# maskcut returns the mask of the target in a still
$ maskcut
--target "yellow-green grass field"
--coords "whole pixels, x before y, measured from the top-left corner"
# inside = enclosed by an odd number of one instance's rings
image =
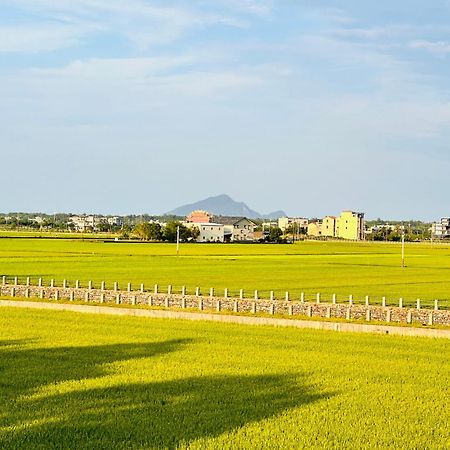
[[[2,308],[0,318],[0,449],[56,448],[61,449],[115,448],[190,449],[365,448],[438,449],[448,448],[450,412],[448,400],[450,379],[449,348],[447,340],[366,335],[211,323],[101,316],[71,313]]]
[[[0,243],[0,275],[6,275],[10,282],[15,275],[23,282],[27,276],[35,283],[40,276],[47,285],[53,277],[60,286],[63,279],[67,279],[72,286],[77,278],[85,287],[90,279],[97,288],[102,280],[111,288],[115,280],[124,288],[129,281],[137,289],[142,282],[149,290],[157,283],[163,291],[170,283],[177,293],[184,284],[192,293],[198,285],[205,295],[213,286],[218,294],[228,287],[231,295],[238,295],[240,289],[244,289],[247,296],[254,296],[253,291],[258,290],[261,297],[267,297],[272,289],[278,298],[284,298],[285,291],[289,291],[292,299],[299,298],[302,291],[310,301],[320,292],[324,301],[329,301],[333,293],[337,294],[339,301],[346,302],[351,293],[357,302],[363,302],[366,295],[370,295],[372,303],[381,303],[381,296],[386,296],[389,305],[395,305],[401,296],[406,304],[415,304],[416,299],[421,298],[423,306],[432,306],[434,299],[439,299],[441,307],[450,307],[450,246],[445,244],[406,244],[406,268],[401,269],[401,249],[399,244],[386,244],[306,241],[288,245],[248,244],[182,244],[177,257],[175,244],[123,243],[69,239],[49,239],[1,238]]]

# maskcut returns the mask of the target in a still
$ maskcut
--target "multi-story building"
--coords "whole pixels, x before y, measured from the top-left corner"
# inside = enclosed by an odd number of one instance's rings
[[[110,216],[112,217],[107,217],[106,220],[109,225],[116,226],[122,226],[123,224],[123,218],[118,216]]]
[[[364,218],[364,213],[360,213],[347,210],[342,212],[340,216],[336,220],[336,231],[335,236],[342,239],[353,240],[364,240],[365,235]]]
[[[69,220],[69,224],[73,224],[76,231],[80,232],[84,232],[90,230],[95,230],[100,223],[100,218],[96,216],[92,215],[81,215],[77,216],[71,216]]]
[[[337,218],[334,216],[325,216],[322,222],[321,233],[322,236],[331,237],[336,237],[336,230]]]
[[[199,235],[196,241],[200,243],[203,242],[224,242],[224,225],[217,223],[210,222],[202,223],[185,222],[185,226],[189,228],[196,227],[199,231]]]
[[[213,222],[213,218],[212,214],[208,213],[207,211],[201,210],[195,210],[190,213],[186,218],[186,222],[191,223],[197,223],[201,224]]]
[[[308,236],[314,237],[318,237],[322,236],[322,221],[320,220],[314,220],[316,221],[311,221],[308,225],[307,232]]]
[[[117,216],[107,217],[92,215],[79,215],[75,216],[71,216],[69,219],[69,224],[72,224],[74,229],[79,232],[94,231],[98,231],[100,224],[108,224],[112,226],[121,226],[123,223],[123,219]]]
[[[256,224],[250,220],[244,217],[220,217],[215,220],[224,225],[224,235],[225,241],[236,242],[254,241],[254,231],[256,227]]]
[[[221,216],[215,217],[209,212],[201,210],[197,210],[190,213],[186,218],[185,225],[191,228],[196,225],[200,232],[197,242],[209,242],[254,241],[253,235],[256,224],[250,220],[244,217],[223,217]]]
[[[440,222],[433,223],[432,226],[432,237],[440,239],[449,238],[450,238],[450,218],[442,218]]]
[[[295,217],[282,217],[278,219],[278,226],[284,233],[288,227],[292,225],[294,225],[298,232],[301,229],[307,230],[309,221],[305,218]]]

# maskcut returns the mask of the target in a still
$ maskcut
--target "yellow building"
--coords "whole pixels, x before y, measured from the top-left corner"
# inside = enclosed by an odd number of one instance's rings
[[[320,221],[316,221],[314,222],[310,222],[308,225],[307,232],[308,236],[317,237],[321,236],[322,234],[322,222]]]
[[[331,237],[336,237],[336,217],[334,216],[326,216],[323,220],[321,229],[322,233],[322,236]]]
[[[336,237],[349,240],[364,240],[364,213],[359,213],[351,211],[343,211],[340,216],[336,220]]]

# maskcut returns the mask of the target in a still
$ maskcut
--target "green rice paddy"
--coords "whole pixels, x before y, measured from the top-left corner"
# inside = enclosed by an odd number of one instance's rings
[[[449,348],[447,340],[367,335],[170,320],[159,320],[2,308],[0,318],[0,448],[7,449],[116,449],[148,448],[153,449],[240,449],[355,448],[448,449],[450,412],[448,400],[450,379]]]
[[[395,305],[401,296],[406,304],[414,304],[419,297],[425,306],[432,306],[434,299],[439,299],[442,307],[450,307],[450,246],[446,244],[406,244],[406,268],[401,268],[401,249],[399,244],[370,243],[322,242],[307,241],[289,245],[197,244],[182,244],[177,257],[175,244],[118,243],[77,239],[53,239],[1,238],[0,243],[0,275],[6,275],[11,281],[14,276],[19,276],[23,282],[29,276],[34,283],[41,276],[47,284],[53,277],[60,285],[65,278],[73,285],[77,278],[85,285],[91,280],[98,286],[104,280],[110,288],[116,280],[124,288],[129,281],[137,288],[142,283],[151,290],[156,283],[164,291],[170,283],[178,293],[184,285],[192,294],[198,285],[205,294],[213,286],[218,294],[228,287],[230,295],[238,295],[240,289],[244,289],[247,296],[253,296],[256,289],[261,297],[267,297],[272,289],[277,297],[284,298],[285,291],[289,291],[292,299],[299,298],[302,291],[308,299],[313,299],[320,292],[324,301],[330,300],[333,293],[338,295],[338,301],[347,301],[350,294],[354,296],[356,302],[363,302],[366,295],[370,296],[373,303],[379,303],[384,295],[387,299],[388,304]]]

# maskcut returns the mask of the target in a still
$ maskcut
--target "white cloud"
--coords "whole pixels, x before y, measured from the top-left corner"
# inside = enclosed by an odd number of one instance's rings
[[[274,0],[216,0],[216,2],[222,4],[228,8],[238,12],[242,12],[259,16],[267,16],[273,11],[274,7]]]
[[[10,53],[25,52],[30,53],[47,52],[69,47],[77,44],[82,40],[84,35],[89,31],[85,28],[83,29],[71,26],[50,25],[40,26],[35,25],[31,26],[16,26],[0,27],[0,53]]]
[[[410,43],[411,48],[420,49],[428,51],[432,53],[444,55],[445,54],[450,54],[450,42],[446,41],[435,41],[421,40],[417,40]]]
[[[74,45],[83,37],[87,39],[95,32],[102,31],[112,33],[125,38],[134,43],[139,50],[144,50],[154,45],[167,44],[175,41],[191,30],[217,25],[222,25],[234,27],[242,27],[246,25],[238,16],[208,13],[190,6],[158,6],[142,0],[60,0],[56,2],[49,0],[37,0],[33,2],[18,0],[10,3],[16,7],[20,7],[23,11],[30,12],[37,18],[34,23],[26,23],[15,27],[18,31],[6,28],[3,33],[6,42],[3,46],[7,51],[30,52],[42,50],[46,51]],[[42,22],[50,23],[55,22],[59,25],[42,25]],[[37,38],[34,43],[33,37]]]

